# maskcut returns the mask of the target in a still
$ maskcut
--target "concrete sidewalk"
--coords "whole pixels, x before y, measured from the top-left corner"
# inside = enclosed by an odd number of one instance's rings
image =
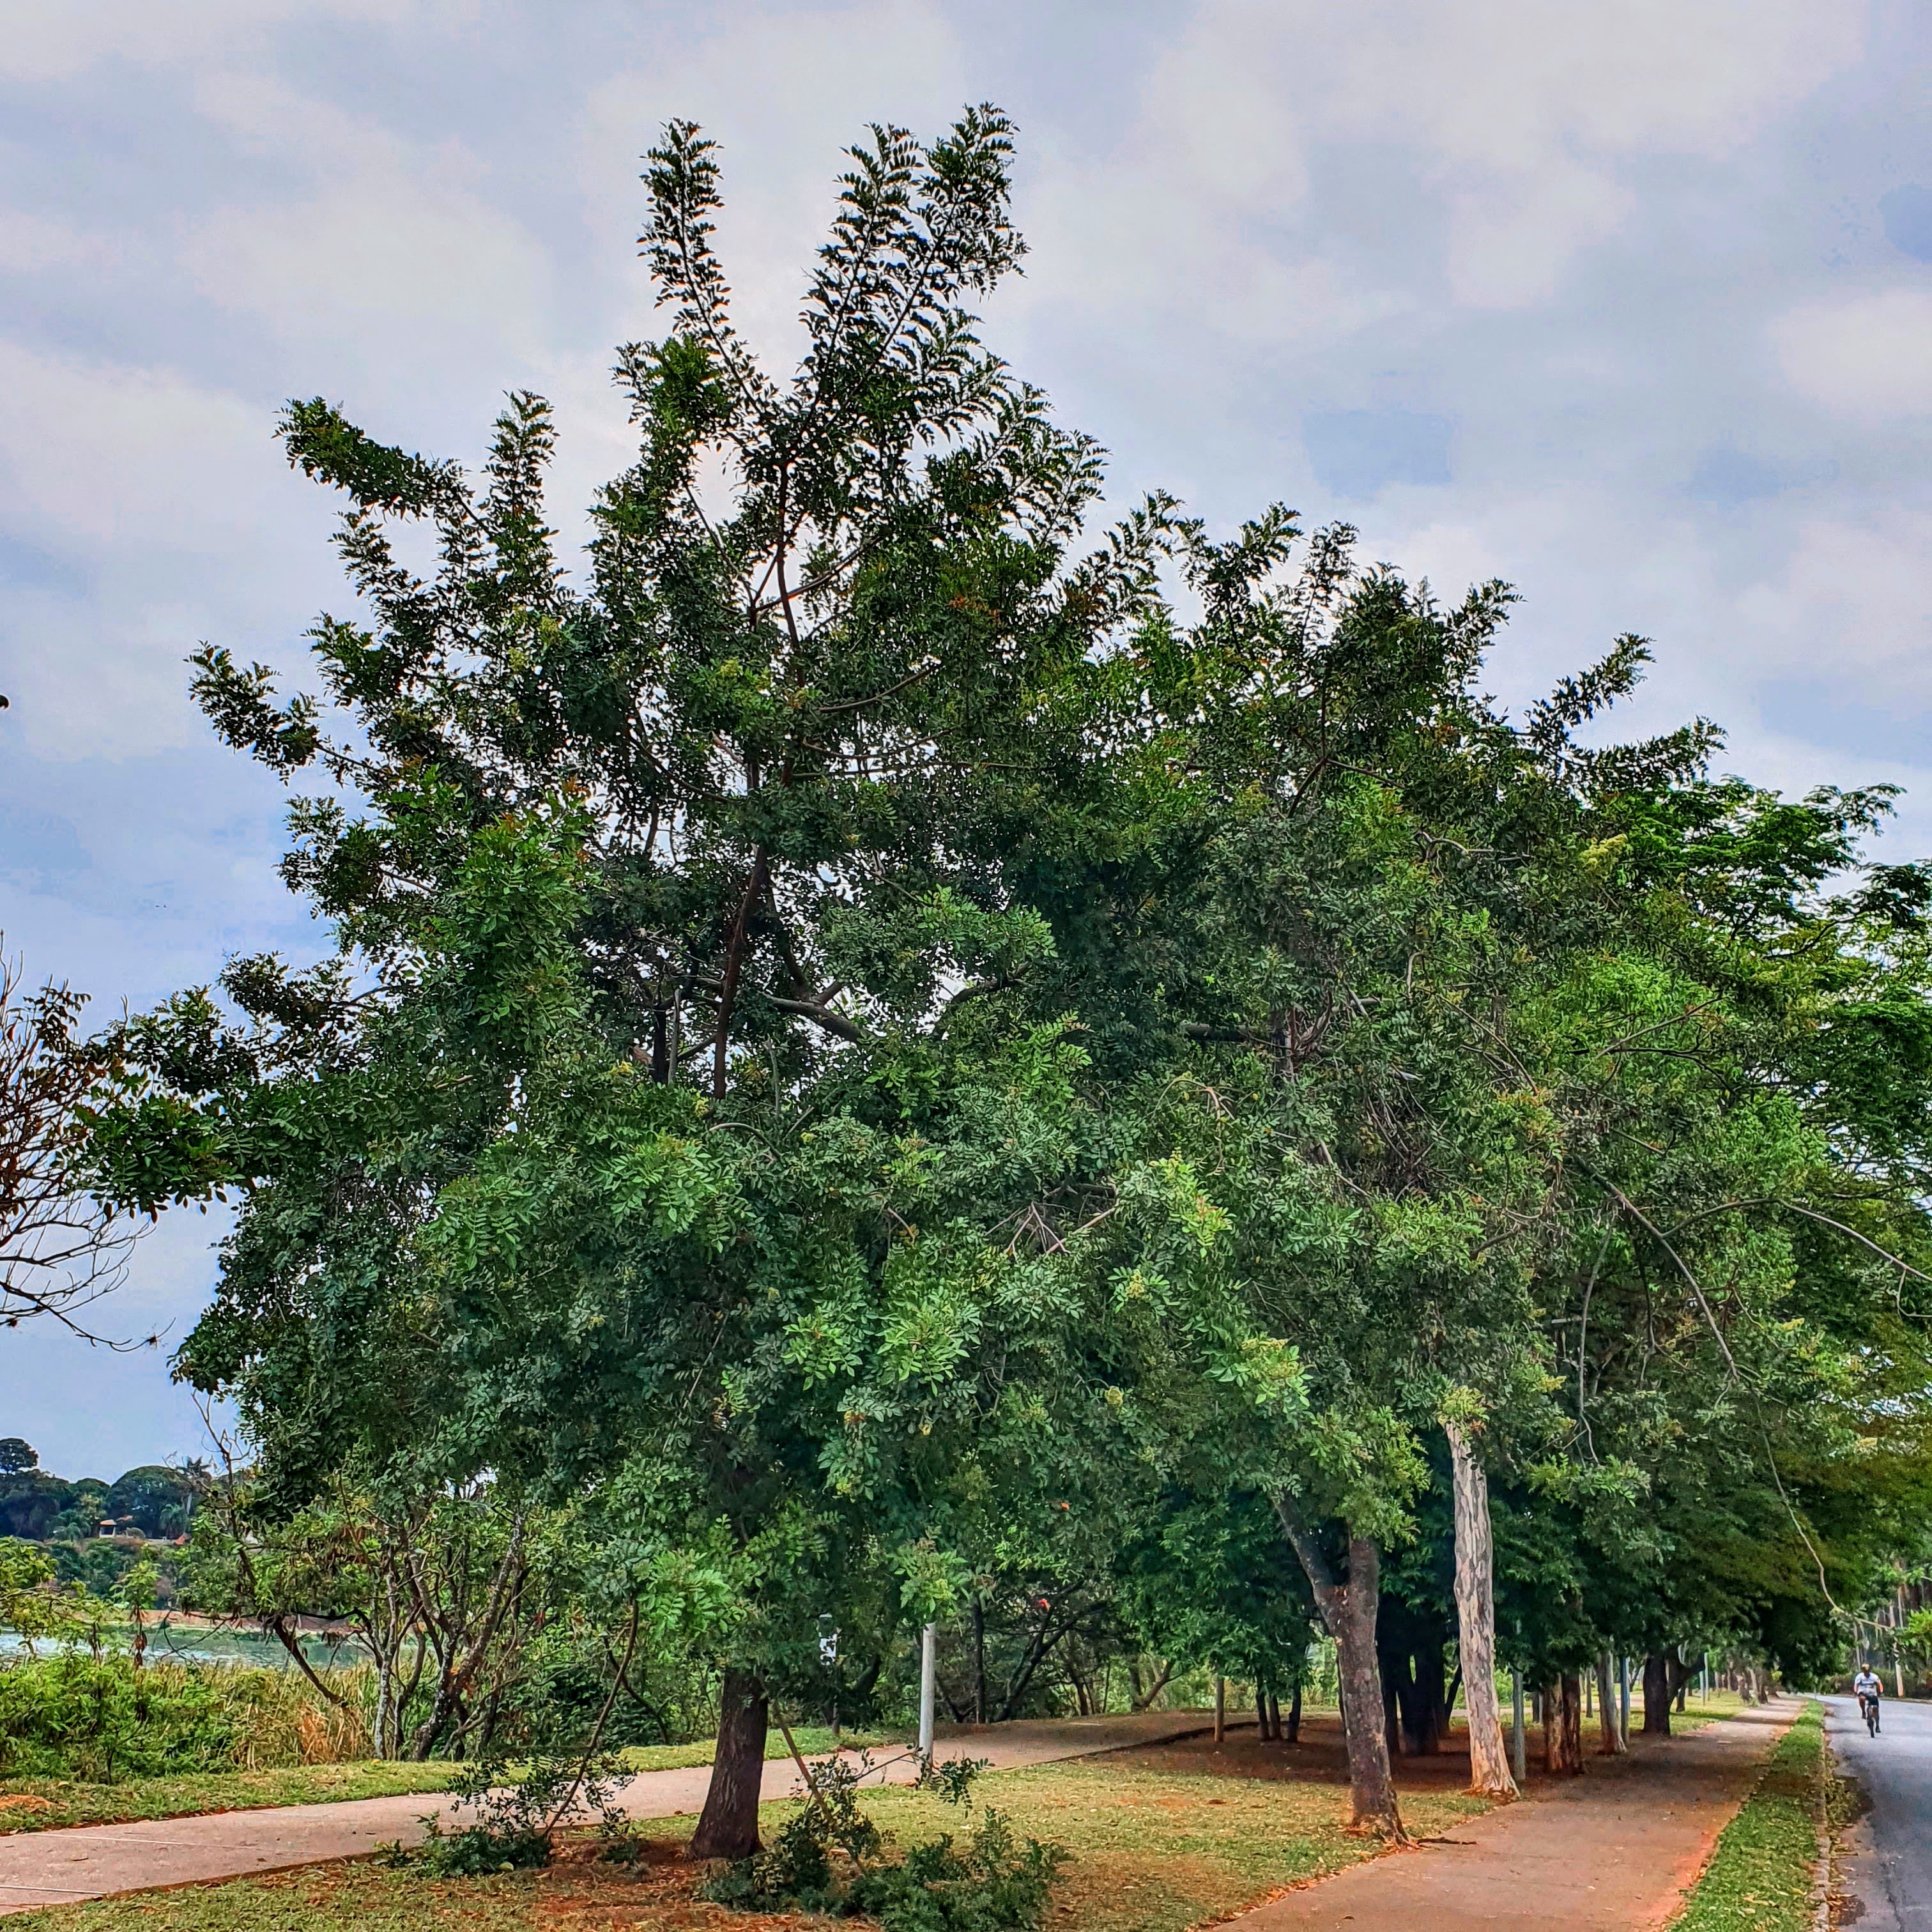
[[[0,1835],[0,1915],[130,1892],[239,1877],[368,1853],[384,1840],[419,1841],[425,1815],[452,1817],[453,1809],[432,1793],[224,1813],[113,1825],[70,1828]],[[986,1758],[996,1770],[1015,1768],[1193,1735],[1212,1725],[1211,1713],[1167,1712],[1128,1716],[1012,1724],[941,1732],[938,1756]],[[619,1800],[632,1817],[642,1819],[687,1814],[702,1808],[709,1767],[642,1773],[623,1782]],[[788,1797],[800,1784],[796,1765],[785,1758],[766,1762],[762,1787],[766,1799]],[[914,1768],[906,1752],[890,1748],[878,1750],[885,1782],[910,1783]]]
[[[1804,1708],[1803,1700],[1786,1697],[1669,1740],[1633,1738],[1631,1754],[1618,1760],[1589,1757],[1584,1777],[1533,1784],[1529,1797],[1457,1825],[1449,1836],[1348,1868],[1225,1922],[1250,1932],[1654,1932],[1676,1916],[1720,1834],[1748,1795],[1775,1741]]]

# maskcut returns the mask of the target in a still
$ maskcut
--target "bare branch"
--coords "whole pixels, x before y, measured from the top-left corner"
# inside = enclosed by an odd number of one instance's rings
[[[20,964],[0,956],[0,1326],[14,1328],[28,1318],[47,1317],[90,1343],[121,1350],[158,1343],[158,1335],[117,1342],[94,1334],[75,1318],[77,1312],[119,1286],[139,1228],[132,1220],[118,1218],[88,1193],[78,1171],[87,1145],[89,1108],[116,1069],[110,1052],[76,1037],[74,1028],[86,997],[52,981],[22,998]]]

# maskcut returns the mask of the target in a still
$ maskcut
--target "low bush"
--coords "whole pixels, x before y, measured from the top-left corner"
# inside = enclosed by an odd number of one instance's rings
[[[362,1688],[347,1672],[336,1687],[346,1707],[329,1702],[298,1672],[164,1660],[138,1665],[127,1654],[69,1648],[48,1654],[20,1656],[0,1664],[0,1778],[70,1778],[105,1784],[136,1777],[252,1770],[352,1761],[368,1755]]]
[[[100,1782],[168,1771],[207,1771],[232,1767],[236,1762],[236,1730],[224,1701],[200,1674],[184,1668],[138,1670],[128,1658],[64,1651],[52,1657],[21,1660],[0,1670],[0,1776],[74,1777]]]
[[[415,1858],[437,1876],[478,1876],[503,1870],[541,1868],[551,1861],[555,1830],[567,1817],[593,1810],[602,1816],[607,1844],[623,1843],[623,1815],[610,1799],[610,1780],[622,1774],[622,1763],[613,1755],[586,1758],[576,1756],[545,1756],[514,1768],[497,1757],[466,1766],[449,1787],[458,1808],[470,1808],[476,1821],[451,1829],[434,1814],[424,1816],[425,1838]],[[392,1862],[407,1862],[410,1855],[397,1850]]]
[[[858,1791],[870,1762],[862,1753],[855,1763],[838,1758],[814,1770],[813,1795],[782,1829],[771,1851],[729,1866],[700,1886],[701,1897],[746,1910],[798,1909],[833,1916],[874,1918],[887,1932],[1036,1932],[1043,1922],[1055,1874],[1070,1855],[1062,1846],[1030,1838],[1018,1844],[1004,1818],[989,1807],[963,1846],[950,1833],[912,1848],[899,1862],[880,1862],[884,1840],[858,1804]],[[970,1804],[970,1783],[984,1764],[964,1761],[939,1768],[927,1781],[950,1802]]]

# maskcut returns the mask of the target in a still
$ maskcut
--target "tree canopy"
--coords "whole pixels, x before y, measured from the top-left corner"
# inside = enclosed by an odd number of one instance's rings
[[[346,501],[337,541],[356,603],[310,634],[320,695],[280,698],[273,671],[205,649],[194,688],[224,739],[298,784],[284,875],[334,939],[319,966],[248,957],[110,1037],[126,1085],[91,1141],[103,1198],[138,1211],[226,1192],[241,1203],[215,1300],[179,1353],[179,1373],[237,1402],[250,1442],[254,1520],[290,1524],[329,1498],[392,1526],[443,1495],[488,1491],[498,1575],[520,1574],[526,1526],[569,1518],[595,1600],[678,1625],[723,1669],[725,1730],[762,1739],[766,1699],[826,1695],[828,1624],[845,1680],[872,1682],[908,1625],[970,1616],[982,1661],[988,1603],[1025,1605],[1009,1708],[1048,1650],[1112,1631],[1288,1688],[1318,1618],[1338,1644],[1358,1820],[1400,1832],[1386,1754],[1437,1735],[1450,1642],[1560,1680],[1599,1656],[1724,1644],[1816,1670],[1924,1507],[1929,1082],[1925,873],[1860,857],[1889,800],[1880,788],[1784,799],[1714,772],[1723,740],[1708,721],[1632,743],[1609,729],[1651,649],[1626,636],[1516,719],[1480,690],[1513,592],[1487,582],[1452,604],[1274,505],[1223,539],[1158,494],[1094,542],[1102,454],[982,344],[974,307],[1018,265],[1005,118],[982,106],[931,144],[883,128],[855,149],[802,305],[803,356],[777,380],[737,333],[712,236],[722,189],[716,148],[682,122],[651,153],[645,249],[670,327],[617,356],[638,455],[595,499],[577,578],[544,520],[549,407],[520,392],[496,420],[482,476],[380,442],[320,399],[291,403],[280,427],[290,461]],[[755,1796],[722,1753],[700,1841],[734,1853],[756,1842]],[[1494,1508],[1496,1556],[1471,1582],[1454,1546]],[[440,1723],[465,1725],[460,1671]]]

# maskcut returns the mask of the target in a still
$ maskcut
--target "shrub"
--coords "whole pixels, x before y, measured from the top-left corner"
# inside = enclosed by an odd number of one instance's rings
[[[607,1841],[616,1841],[624,1819],[610,1798],[610,1782],[622,1773],[621,1762],[614,1756],[554,1756],[537,1758],[523,1767],[514,1779],[502,1759],[484,1759],[466,1767],[451,1787],[458,1808],[474,1807],[477,1822],[451,1830],[434,1814],[424,1816],[425,1837],[418,1855],[424,1867],[436,1876],[475,1876],[504,1870],[538,1868],[550,1862],[554,1831],[568,1811],[596,1810],[602,1815]]]
[[[219,1772],[353,1760],[368,1755],[362,1671],[335,1672],[332,1687],[350,1700],[346,1709],[328,1702],[298,1672],[163,1660],[140,1667],[125,1654],[95,1654],[71,1646],[49,1655],[20,1657],[0,1665],[0,1776],[66,1777],[101,1783],[143,1775]]]
[[[989,1806],[963,1850],[950,1833],[909,1851],[902,1863],[864,1872],[857,1877],[842,1904],[842,1911],[877,1918],[886,1932],[1035,1932],[1043,1922],[1054,1878],[1070,1855],[1064,1847],[1030,1838],[1017,1847],[1006,1820]]]
[[[874,1863],[884,1847],[880,1833],[857,1805],[857,1793],[870,1761],[862,1753],[855,1765],[838,1757],[814,1772],[814,1795],[781,1831],[771,1851],[728,1867],[700,1887],[701,1897],[748,1910],[797,1908],[836,1916],[874,1917],[887,1932],[1036,1932],[1043,1922],[1054,1878],[1070,1855],[1063,1847],[1030,1838],[1018,1845],[1004,1817],[989,1807],[963,1847],[951,1833],[913,1849],[896,1864]],[[955,1803],[970,1802],[970,1784],[984,1763],[964,1760],[940,1768],[922,1781]]]
[[[137,1670],[130,1658],[67,1651],[52,1657],[22,1659],[0,1670],[0,1774],[74,1777],[98,1782],[169,1772],[202,1772],[233,1767],[237,1736],[231,1712],[202,1674],[183,1666]]]

